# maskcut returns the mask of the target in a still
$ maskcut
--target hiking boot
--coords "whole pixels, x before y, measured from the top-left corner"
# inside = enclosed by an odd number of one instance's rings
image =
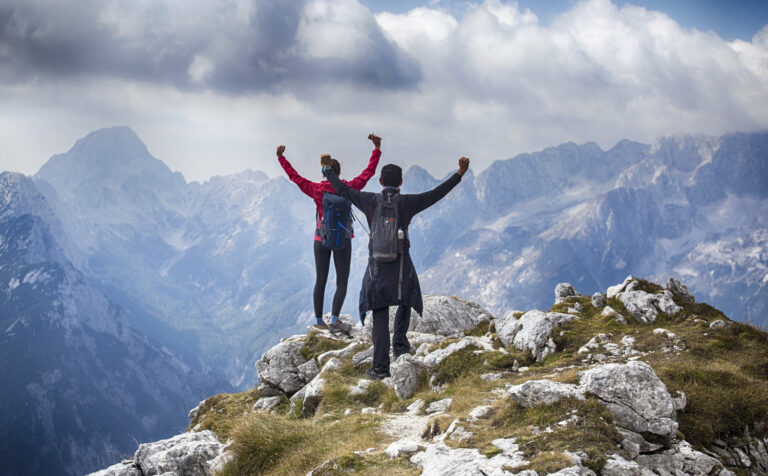
[[[370,368],[365,371],[366,376],[372,379],[377,380],[382,380],[385,378],[391,377],[390,373],[388,372],[381,372],[383,373],[378,372],[372,368]]]
[[[329,326],[324,323],[322,324],[316,324],[312,326],[314,329],[321,330],[329,330]]]
[[[410,347],[406,350],[399,349],[397,350],[393,350],[394,361],[395,360],[402,355],[407,354],[414,355],[416,350],[412,347]]]

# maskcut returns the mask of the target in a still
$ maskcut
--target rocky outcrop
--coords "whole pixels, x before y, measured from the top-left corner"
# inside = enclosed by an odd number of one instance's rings
[[[642,433],[646,432],[669,437],[673,437],[678,429],[673,400],[664,384],[649,365],[638,361],[632,361],[625,364],[607,364],[580,373],[580,382],[584,391],[597,397],[612,413],[617,425],[635,432]]]
[[[92,474],[89,476],[213,476],[215,468],[220,468],[228,456],[225,445],[221,443],[210,430],[184,433],[165,440],[140,445],[133,459]]]
[[[768,463],[765,440],[747,437],[743,444],[730,442],[712,449],[696,450],[678,435],[677,412],[686,410],[687,398],[681,391],[672,396],[651,366],[641,360],[656,352],[672,358],[685,350],[686,327],[671,319],[663,325],[671,329],[633,326],[623,329],[619,314],[605,306],[608,298],[597,294],[589,301],[563,282],[556,293],[577,314],[537,311],[512,314],[500,319],[479,313],[480,307],[454,298],[431,299],[433,306],[423,324],[434,327],[409,332],[409,339],[416,352],[392,360],[389,377],[380,382],[360,378],[361,368],[373,359],[370,341],[360,326],[345,336],[332,336],[327,332],[285,339],[263,356],[256,365],[264,375],[253,411],[273,411],[290,396],[292,417],[319,418],[318,422],[355,415],[381,421],[382,430],[398,438],[380,447],[355,454],[382,453],[388,458],[406,458],[426,475],[537,474],[524,466],[529,463],[514,438],[493,439],[494,449],[488,449],[487,430],[522,409],[549,406],[544,412],[559,411],[558,419],[536,427],[529,421],[522,426],[535,439],[566,429],[587,427],[586,423],[612,426],[604,460],[583,452],[555,451],[549,456],[560,465],[551,475],[609,475],[730,475],[724,464],[750,469],[746,474],[758,474]],[[636,312],[674,313],[687,300],[683,283],[670,282],[665,289],[631,277],[609,291],[610,297],[621,300],[640,297],[638,307],[623,305],[640,322]],[[133,461],[106,469],[104,475],[144,475],[163,462],[163,452],[177,445],[159,442],[152,448],[142,445]],[[466,406],[466,398],[477,398],[477,393],[452,393],[451,380],[439,381],[439,372],[460,373],[466,359],[474,383],[492,388],[487,397]],[[203,468],[211,468],[230,456],[219,442],[209,454],[191,444],[178,445],[178,459],[204,459]],[[428,394],[427,380],[433,393],[391,413],[383,400],[373,404],[383,385],[391,388],[399,399],[407,401],[423,390]],[[580,318],[590,325],[606,322],[592,308],[613,311],[617,319],[610,322],[610,332],[599,332],[589,338],[576,327]],[[553,338],[560,338],[569,353],[563,354],[565,365],[558,365],[559,360],[520,368],[517,359],[529,360],[530,356],[521,357],[519,350],[528,351],[538,362],[558,350]],[[314,468],[312,474],[343,470],[341,461],[330,460]],[[450,325],[473,329],[486,318],[490,325],[473,330],[472,336],[447,331]],[[691,328],[714,335],[708,327],[691,322]],[[351,408],[339,413],[337,402],[344,398]],[[343,348],[315,355],[322,346]],[[332,396],[333,400],[323,412],[323,400]],[[661,347],[648,351],[648,341]],[[526,371],[536,376],[525,382]],[[601,468],[595,467],[596,461],[606,461]]]
[[[428,295],[423,297],[423,314],[412,312],[409,331],[447,336],[462,332],[473,328],[481,322],[490,320],[490,313],[478,304],[454,297],[435,295]],[[394,323],[396,307],[391,307],[390,312],[390,329],[394,329]],[[372,319],[367,319],[365,325],[369,333],[372,328]]]
[[[304,345],[303,340],[290,338],[281,342],[267,351],[255,365],[261,381],[290,395],[296,392],[308,383],[306,370],[304,373],[298,368],[307,362],[300,352]]]
[[[499,337],[506,346],[512,346],[522,350],[529,349],[536,360],[540,360],[556,350],[556,346],[551,337],[552,330],[558,326],[575,319],[575,315],[534,310],[525,313],[516,321],[497,324],[497,330],[499,330]],[[516,319],[511,316],[505,320]],[[504,335],[500,332],[504,328]]]
[[[584,391],[575,385],[555,382],[547,380],[533,380],[522,384],[513,386],[508,389],[509,396],[517,404],[527,408],[544,405],[548,405],[556,402],[563,398],[572,397],[582,399],[584,398]]]

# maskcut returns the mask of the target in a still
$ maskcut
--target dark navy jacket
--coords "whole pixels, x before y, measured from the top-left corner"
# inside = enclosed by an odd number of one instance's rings
[[[370,253],[370,242],[368,264],[363,280],[359,306],[361,322],[364,322],[365,314],[369,311],[395,305],[408,305],[421,314],[423,310],[423,302],[418,278],[410,257],[410,243],[406,240],[405,248],[401,258],[392,262],[375,262]],[[433,205],[448,194],[461,180],[461,175],[456,173],[432,190],[418,194],[402,194],[398,200],[398,211],[401,228],[407,232],[409,224],[415,215]],[[356,190],[345,184],[331,169],[327,178],[338,194],[345,197],[366,215],[369,230],[377,202],[376,198],[378,194]],[[400,301],[398,299],[398,283],[400,271],[400,259],[403,259],[403,278]],[[400,192],[397,188],[385,187],[382,192],[386,197]]]

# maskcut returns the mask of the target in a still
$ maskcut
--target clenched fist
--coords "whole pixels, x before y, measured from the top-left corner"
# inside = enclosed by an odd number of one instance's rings
[[[369,134],[368,139],[372,141],[374,145],[376,150],[380,149],[381,143],[381,137],[378,136],[373,133]]]
[[[286,147],[285,145],[279,145],[277,148],[276,153],[277,157],[282,157]]]
[[[457,173],[458,173],[463,176],[466,171],[468,170],[470,161],[469,158],[465,157],[461,157],[459,160],[459,169]]]

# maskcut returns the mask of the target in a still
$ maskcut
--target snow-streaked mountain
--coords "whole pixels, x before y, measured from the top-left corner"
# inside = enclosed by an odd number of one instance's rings
[[[768,223],[768,134],[732,134],[717,138],[688,136],[663,138],[651,147],[624,141],[609,151],[601,152],[592,145],[577,146],[569,144],[493,164],[476,179],[478,219],[470,222],[453,240],[436,263],[428,263],[422,275],[423,287],[429,291],[477,296],[497,311],[545,305],[551,297],[544,291],[558,282],[574,282],[587,291],[597,291],[629,274],[657,277],[672,275],[683,278],[697,293],[737,318],[764,324],[768,321],[768,254],[765,241]],[[458,196],[450,196],[443,205],[446,212],[462,205]],[[440,235],[440,230],[426,230],[428,234]]]
[[[189,367],[160,343],[135,330],[121,309],[90,285],[87,278],[67,258],[62,243],[62,227],[32,180],[20,174],[4,173],[0,175],[0,376],[0,459],[7,474],[84,474],[109,460],[130,453],[136,441],[166,436],[184,427],[185,411],[203,397],[227,385],[220,377],[204,374]]]
[[[766,325],[768,298],[768,133],[663,138],[651,146],[624,140],[605,152],[595,144],[566,144],[496,162],[477,176],[470,171],[448,197],[415,219],[411,227],[412,254],[425,293],[457,295],[484,302],[497,315],[511,309],[548,308],[552,298],[549,292],[559,282],[571,282],[584,292],[599,291],[631,274],[662,280],[669,275],[680,277],[700,296],[735,318]],[[190,184],[151,155],[130,128],[118,127],[92,132],[66,153],[53,157],[30,182],[14,174],[20,185],[0,187],[3,209],[0,219],[30,213],[48,228],[47,234],[32,227],[25,237],[29,254],[47,242],[57,244],[40,257],[54,256],[95,295],[120,308],[120,321],[161,343],[183,368],[215,374],[242,390],[255,384],[254,362],[281,337],[298,332],[312,321],[314,203],[283,177],[271,178],[260,172],[249,171]],[[355,314],[367,249],[365,232],[358,226],[345,311]],[[441,182],[422,168],[412,167],[405,173],[403,190],[410,193],[427,190]],[[344,170],[363,169],[365,160],[344,162]],[[327,310],[334,288],[332,271],[325,300]],[[19,298],[34,309],[34,293]],[[15,270],[12,278],[22,283],[27,275]],[[18,190],[37,187],[44,197]],[[2,306],[12,306],[11,293],[3,297]]]

